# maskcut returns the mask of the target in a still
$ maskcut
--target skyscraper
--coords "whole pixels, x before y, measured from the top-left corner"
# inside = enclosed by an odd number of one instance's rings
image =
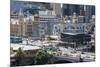
[[[53,11],[55,11],[56,16],[61,17],[62,13],[61,4],[59,3],[51,3],[51,8],[52,6]]]
[[[65,15],[69,16],[74,14],[72,13],[76,13],[78,16],[80,13],[80,7],[81,6],[77,5],[72,4],[74,5],[70,4],[63,4],[63,8],[62,6],[63,12],[63,16],[67,16]]]
[[[86,5],[84,6],[85,16],[85,21],[86,23],[89,22],[92,17],[92,15],[95,15],[95,7],[93,6]]]
[[[80,5],[80,16],[85,16],[84,5]]]

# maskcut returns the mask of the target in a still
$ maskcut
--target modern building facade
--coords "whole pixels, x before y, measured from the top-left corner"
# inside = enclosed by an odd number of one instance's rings
[[[63,10],[63,16],[67,15],[68,16],[74,15],[72,14],[75,13],[78,15],[80,14],[80,7],[81,6],[77,5],[72,4],[74,5],[67,4],[63,4],[63,8],[62,6]]]
[[[51,8],[52,6],[53,12],[54,10],[57,17],[61,17],[62,15],[62,8],[60,3],[51,3]]]
[[[55,25],[60,24],[62,21],[62,19],[58,17],[56,17],[56,15],[54,11],[50,10],[45,10],[47,11],[39,11],[39,15],[35,16],[37,18],[35,19],[39,19],[35,21],[37,22],[35,24],[37,25],[33,26],[33,31],[37,31],[36,32],[33,32],[33,37],[35,33],[37,37],[38,36],[41,37],[42,36],[43,37],[52,35],[56,34],[54,33],[54,29]],[[34,24],[33,23],[33,25],[34,25]],[[37,32],[37,35],[36,33]]]

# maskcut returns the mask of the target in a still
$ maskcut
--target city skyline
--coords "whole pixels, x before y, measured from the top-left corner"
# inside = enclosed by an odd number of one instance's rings
[[[47,2],[31,2],[31,1],[28,1],[28,2],[27,1],[17,1],[18,0],[14,1],[14,0],[11,0],[11,5],[10,6],[11,6],[11,12],[13,11],[13,12],[17,12],[20,11],[21,8],[22,10],[26,8],[32,8],[32,7],[37,9],[42,8],[43,9],[42,7],[46,7],[48,10],[53,10],[53,8],[52,5],[49,5],[54,3],[47,3]],[[61,9],[65,9],[66,10],[67,9],[67,13],[69,13],[69,14],[67,14],[65,13],[65,15],[72,15],[75,12],[77,15],[81,15],[79,14],[80,12],[85,11],[89,8],[89,5],[79,5],[79,4],[63,4],[63,3],[55,3],[55,4],[60,4],[60,7]],[[95,15],[95,6],[94,5],[91,5],[90,7],[92,7],[90,8],[91,10],[92,15]],[[42,4],[45,4],[45,6],[41,6]],[[35,5],[39,6],[36,8],[36,6],[34,6]],[[80,9],[81,11],[79,11]],[[73,12],[72,14],[71,12]],[[63,12],[64,10],[63,11],[61,10]],[[47,6],[46,5],[47,4]],[[88,6],[86,7],[86,6]],[[65,8],[65,7],[67,7]],[[70,9],[70,8],[72,8]],[[70,11],[72,11],[70,12]],[[40,4],[41,3],[41,4]],[[32,4],[33,4],[33,5]],[[41,9],[40,10],[41,10]],[[70,12],[70,13],[69,13]],[[70,13],[71,13],[71,14]]]
[[[11,1],[11,5],[10,22],[10,41],[11,45],[10,49],[11,53],[10,59],[11,57],[11,66],[15,66],[36,65],[55,64],[68,63],[87,62],[91,62],[95,61],[95,6],[93,5],[86,5],[70,4],[52,3],[41,2],[17,1]]]

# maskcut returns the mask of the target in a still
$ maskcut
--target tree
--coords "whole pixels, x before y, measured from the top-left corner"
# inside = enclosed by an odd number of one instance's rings
[[[20,48],[19,48],[16,53],[16,59],[17,65],[20,65],[18,66],[22,65],[22,61],[24,56],[25,55],[23,50]]]
[[[25,55],[23,50],[20,48],[19,48],[16,53],[16,57],[23,57]]]
[[[48,54],[46,50],[40,50],[36,53],[35,58],[36,64],[45,64],[49,62],[51,57],[53,56],[49,54]]]

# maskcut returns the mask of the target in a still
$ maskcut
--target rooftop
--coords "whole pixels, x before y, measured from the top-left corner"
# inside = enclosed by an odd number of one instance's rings
[[[36,46],[27,45],[17,44],[11,44],[11,46],[13,49],[14,50],[18,50],[18,48],[22,48],[24,50],[33,50],[40,49],[40,47]]]

